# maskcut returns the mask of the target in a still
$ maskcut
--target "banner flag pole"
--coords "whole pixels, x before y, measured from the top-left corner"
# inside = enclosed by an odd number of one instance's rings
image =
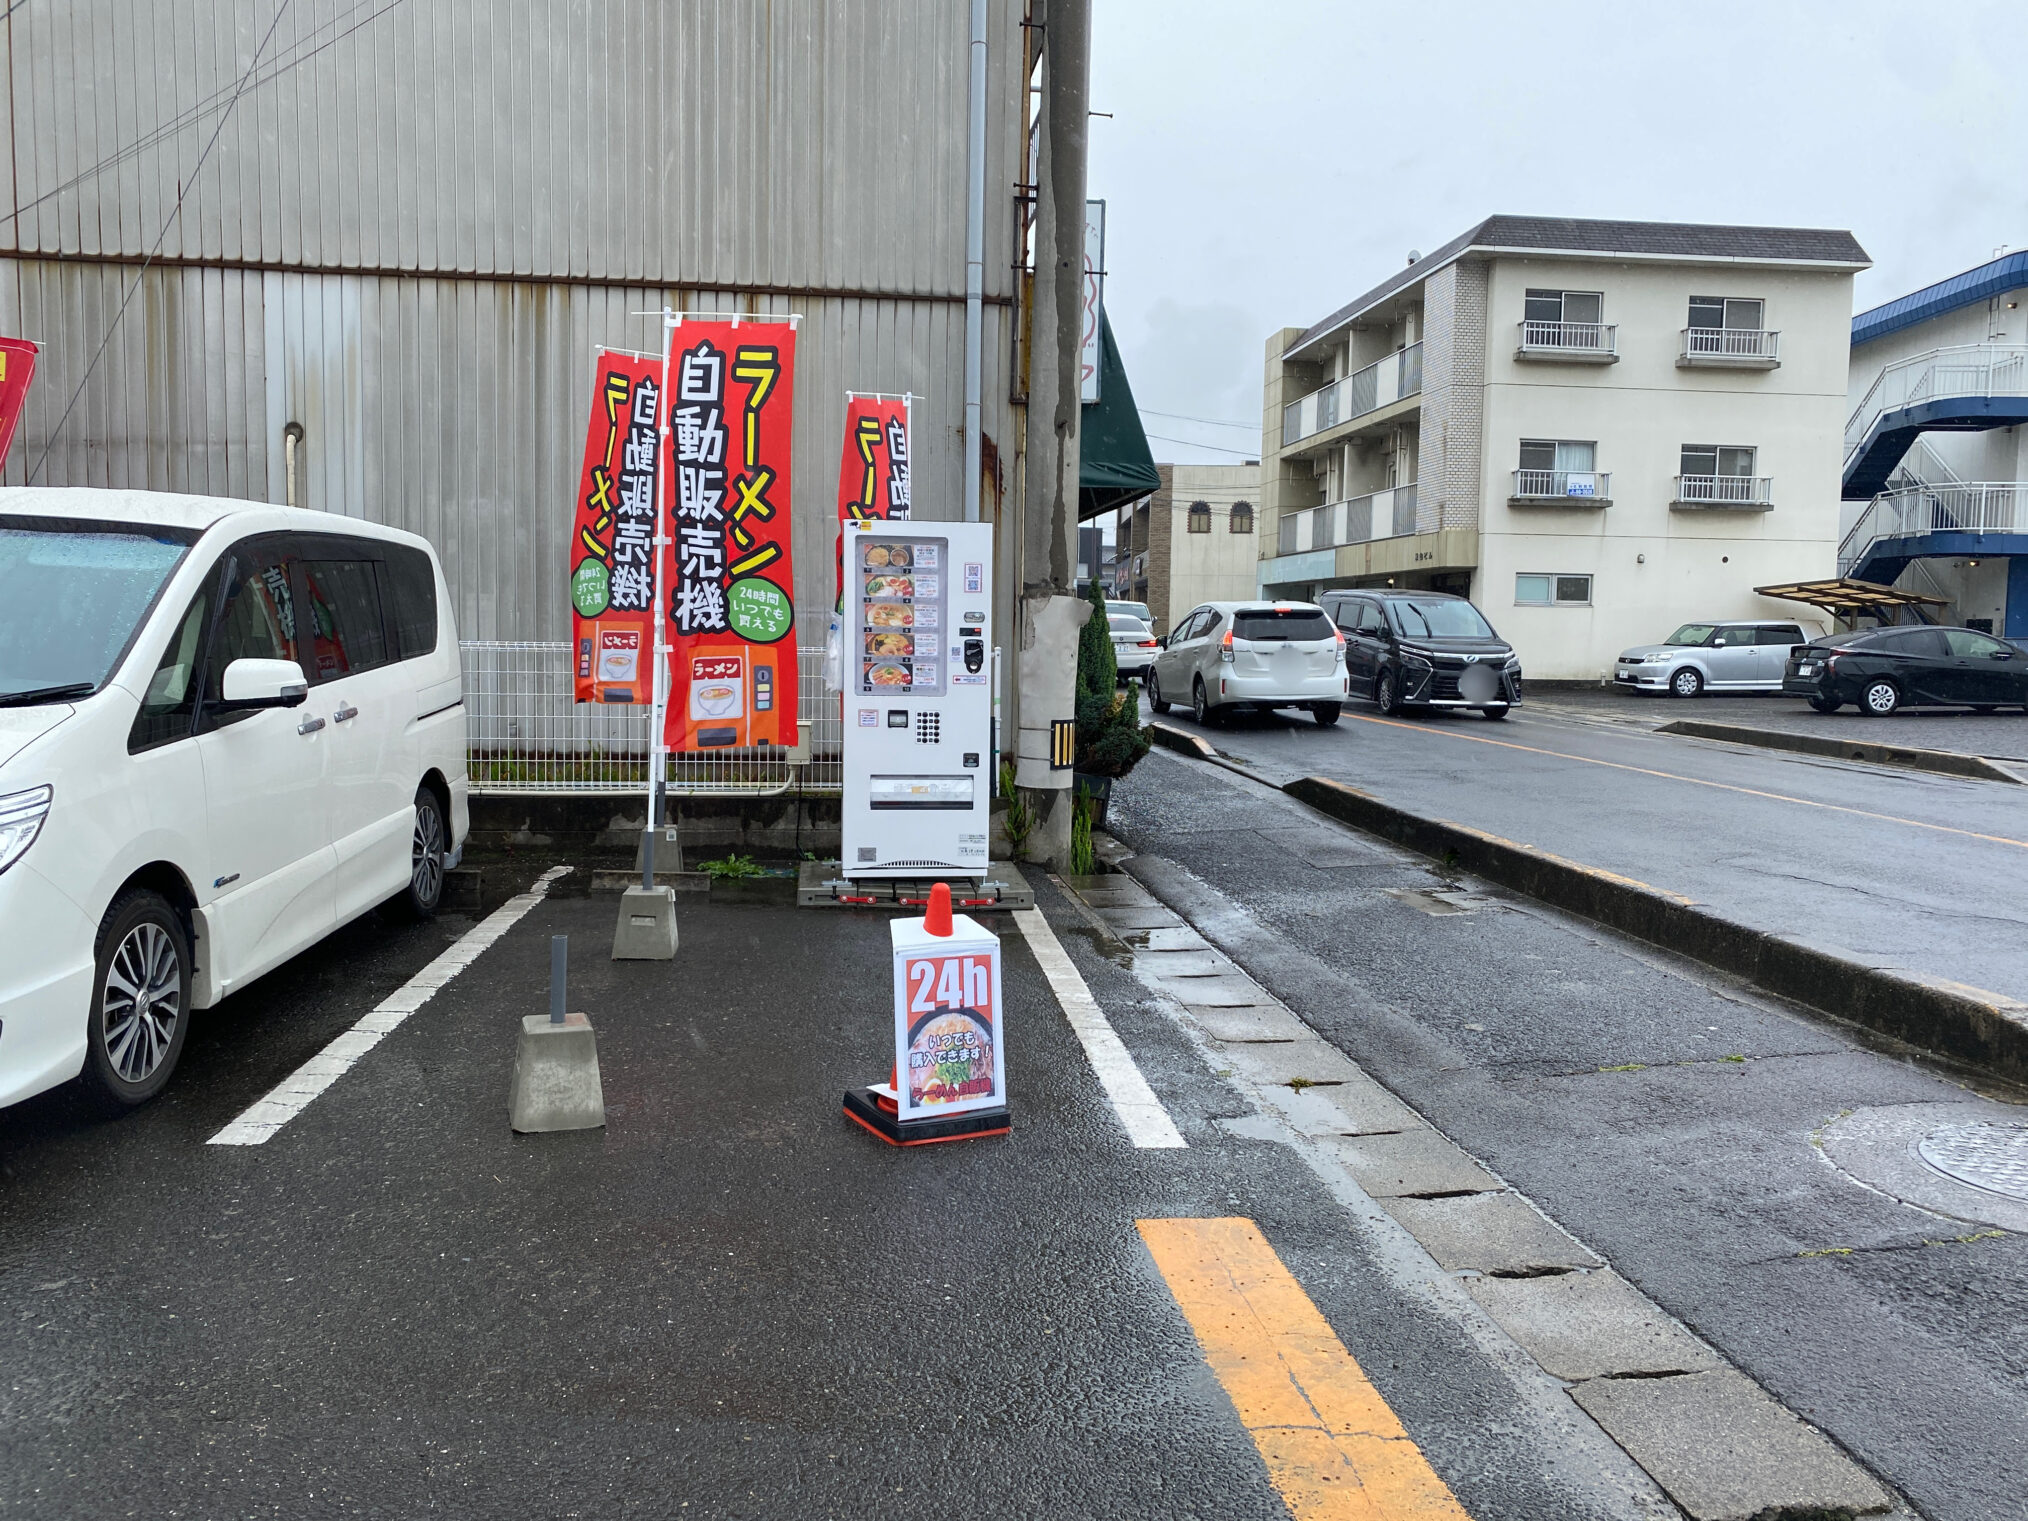
[[[673,518],[665,484],[672,475],[669,464],[671,410],[667,395],[674,334],[681,319],[666,304],[662,311],[664,334],[661,410],[655,481],[656,530],[653,542],[654,568],[653,642],[647,812],[648,826],[642,856],[644,889],[654,889],[655,843],[662,824],[660,807],[666,761],[664,722],[668,690],[668,656],[665,570],[666,550],[673,548]]]

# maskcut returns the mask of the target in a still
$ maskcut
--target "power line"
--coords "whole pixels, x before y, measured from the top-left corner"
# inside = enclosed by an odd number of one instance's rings
[[[1218,452],[1232,454],[1248,460],[1256,460],[1258,456],[1256,451],[1230,448],[1206,444],[1191,440],[1150,433],[1145,433],[1147,438]]]
[[[1142,407],[1136,409],[1143,414],[1211,425],[1257,432],[1259,428],[1259,423],[1238,422],[1197,417],[1189,415],[1169,413]]]
[[[281,0],[274,17],[209,139],[186,180],[180,182],[176,203],[165,220],[154,244],[139,268],[69,402],[46,440],[35,466],[28,473],[23,484],[32,484],[88,383],[146,272],[182,211],[184,200],[216,144],[240,97],[292,1]]]
[[[225,101],[228,109],[239,93],[235,88],[229,100],[223,88],[192,104],[179,114],[29,202],[16,205],[8,215],[8,220],[18,220],[22,215],[142,153],[201,121],[201,117]],[[398,7],[405,0],[393,0],[355,24],[294,57],[278,54],[269,73],[253,81],[255,89],[261,88]],[[308,37],[314,39],[318,34],[375,3],[375,0],[359,0],[348,9],[313,28]],[[27,0],[16,0],[16,9]]]

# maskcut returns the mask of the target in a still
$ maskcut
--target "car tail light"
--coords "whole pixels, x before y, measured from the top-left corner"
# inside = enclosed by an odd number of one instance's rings
[[[1158,643],[1155,639],[1149,638],[1138,642],[1138,648],[1147,649],[1159,648]]]
[[[1220,659],[1229,662],[1235,658],[1233,633],[1229,630],[1222,636]]]

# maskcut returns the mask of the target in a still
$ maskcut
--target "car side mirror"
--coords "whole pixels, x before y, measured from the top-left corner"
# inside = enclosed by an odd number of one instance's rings
[[[1713,648],[1724,648],[1728,646],[1728,641],[1722,637],[1713,638],[1712,645]]]
[[[219,711],[240,711],[269,708],[288,708],[302,705],[307,699],[308,683],[300,667],[295,661],[243,658],[230,663],[223,674],[220,700],[210,705]]]

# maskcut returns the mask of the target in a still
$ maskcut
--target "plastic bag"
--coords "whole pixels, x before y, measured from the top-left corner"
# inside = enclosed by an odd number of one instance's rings
[[[842,694],[844,665],[842,619],[840,613],[834,611],[830,616],[824,645],[823,666],[823,678],[826,690]]]

